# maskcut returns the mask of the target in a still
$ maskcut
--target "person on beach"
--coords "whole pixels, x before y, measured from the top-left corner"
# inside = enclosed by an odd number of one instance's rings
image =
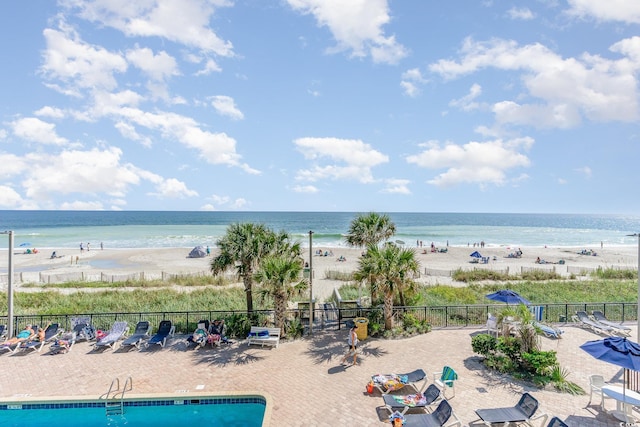
[[[357,351],[358,339],[356,331],[357,326],[353,322],[349,331],[348,344],[349,348],[347,354],[343,358],[341,364],[345,364],[348,357],[353,356],[353,365],[357,365]]]

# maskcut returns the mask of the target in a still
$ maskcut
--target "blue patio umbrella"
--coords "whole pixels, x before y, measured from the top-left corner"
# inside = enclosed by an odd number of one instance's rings
[[[621,337],[609,337],[602,340],[589,341],[580,346],[580,348],[595,358],[624,368],[625,372],[623,380],[623,401],[625,400],[626,390],[626,370],[631,370],[640,371],[640,345]],[[627,414],[625,409],[624,413],[626,418]]]
[[[486,295],[486,299],[487,298],[494,301],[503,302],[507,304],[522,304],[529,305],[532,303],[521,296],[517,292],[507,289],[505,289]]]
[[[470,254],[471,257],[476,258],[482,258],[482,256],[478,251],[474,251],[474,252]]]

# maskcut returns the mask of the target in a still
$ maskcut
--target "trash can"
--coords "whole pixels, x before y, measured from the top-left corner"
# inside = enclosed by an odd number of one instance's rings
[[[368,336],[368,324],[369,322],[367,318],[360,317],[354,319],[354,322],[356,326],[356,333],[358,340],[363,340],[367,338]]]

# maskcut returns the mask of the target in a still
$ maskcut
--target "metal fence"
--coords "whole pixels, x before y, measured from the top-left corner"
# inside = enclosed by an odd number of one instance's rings
[[[60,315],[19,315],[14,317],[14,324],[17,332],[28,324],[45,325],[50,322],[57,323],[66,330],[71,329],[71,319],[75,317],[89,317],[97,329],[109,329],[114,321],[126,321],[132,326],[143,319],[157,326],[162,320],[171,320],[176,328],[176,333],[189,333],[194,330],[199,320],[227,319],[227,323],[244,319],[246,325],[270,326],[274,324],[274,314],[273,310],[261,311],[254,311],[252,316],[246,318],[246,311],[212,311],[165,312],[103,313],[80,313]],[[433,328],[462,327],[469,327],[485,325],[489,313],[500,313],[507,305],[496,305],[427,306],[413,307],[394,307],[394,319],[399,320],[409,313],[414,319],[428,322]],[[637,321],[637,303],[609,303],[542,304],[542,321],[550,323],[563,323],[572,322],[572,318],[578,310],[590,313],[594,310],[601,310],[611,321],[620,322]],[[361,307],[354,303],[343,304],[339,307],[332,303],[314,305],[312,330],[339,330],[350,320],[361,317],[370,318],[373,312],[381,312],[382,308]],[[287,310],[287,320],[298,321],[308,331],[310,310],[308,303],[300,303],[297,309]],[[8,323],[6,315],[0,317],[0,322]],[[243,328],[230,328],[240,334]]]

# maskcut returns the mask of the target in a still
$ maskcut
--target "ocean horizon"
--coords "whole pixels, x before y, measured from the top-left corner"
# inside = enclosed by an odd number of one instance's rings
[[[0,211],[0,230],[13,230],[15,247],[32,247],[46,249],[60,249],[79,248],[80,242],[96,249],[102,244],[104,248],[115,249],[176,247],[187,248],[199,245],[215,247],[217,240],[223,236],[230,224],[238,222],[262,223],[277,231],[284,230],[306,247],[309,243],[309,231],[313,231],[313,247],[345,247],[344,235],[358,212],[256,212],[214,211],[210,212],[168,211]],[[397,233],[390,239],[406,246],[429,245],[433,242],[437,246],[467,246],[482,242],[489,247],[540,247],[544,246],[597,248],[601,245],[616,246],[638,245],[638,238],[629,235],[640,232],[640,216],[587,214],[440,213],[378,212],[388,214],[396,225]],[[8,249],[8,240],[0,237],[0,249]]]

